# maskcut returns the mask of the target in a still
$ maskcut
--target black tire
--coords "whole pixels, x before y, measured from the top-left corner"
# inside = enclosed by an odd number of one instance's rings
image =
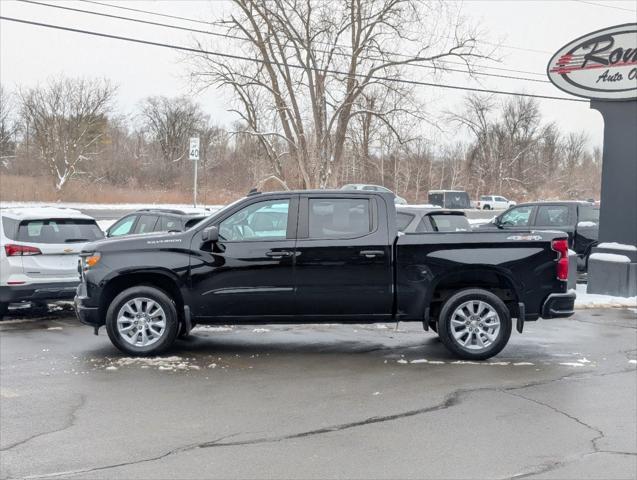
[[[139,286],[132,287],[123,291],[115,297],[109,306],[106,316],[106,330],[111,341],[118,349],[127,354],[135,356],[147,356],[160,354],[172,346],[176,338],[179,331],[179,323],[175,305],[168,295],[163,291],[151,286]],[[156,342],[146,346],[139,346],[133,345],[124,340],[117,328],[117,315],[126,302],[137,298],[147,298],[157,303],[163,310],[165,314],[165,329],[162,335]]]
[[[491,207],[489,205],[485,205],[483,208],[483,210],[491,210]]]
[[[0,321],[5,316],[8,311],[8,308],[9,304],[7,303],[0,303]]]
[[[466,289],[458,292],[448,299],[443,306],[438,319],[438,333],[445,347],[459,358],[469,360],[485,360],[498,354],[507,344],[511,334],[512,324],[509,310],[500,298],[491,292],[483,289]],[[489,345],[482,349],[474,350],[463,346],[453,337],[451,320],[453,314],[464,302],[480,301],[485,303],[495,311],[499,317],[500,327],[496,337]]]

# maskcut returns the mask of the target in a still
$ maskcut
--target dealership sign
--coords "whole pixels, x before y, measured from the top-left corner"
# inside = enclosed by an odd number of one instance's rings
[[[547,68],[549,79],[561,90],[582,97],[601,100],[630,100],[637,99],[637,22],[607,28],[588,34],[573,41],[561,48],[551,59]]]

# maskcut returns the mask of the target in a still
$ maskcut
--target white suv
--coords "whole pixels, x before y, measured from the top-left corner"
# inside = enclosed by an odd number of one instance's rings
[[[77,266],[79,253],[86,243],[105,237],[94,219],[76,210],[61,208],[40,207],[36,208],[0,208],[0,318],[6,313],[9,303],[28,301],[35,302],[73,298],[79,281]]]
[[[490,210],[503,210],[507,209],[512,206],[516,205],[516,202],[508,200],[505,197],[492,195],[482,195],[477,205],[477,209]]]

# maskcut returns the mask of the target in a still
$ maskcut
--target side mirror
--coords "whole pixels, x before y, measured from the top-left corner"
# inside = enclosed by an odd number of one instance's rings
[[[202,238],[203,242],[211,242],[213,243],[218,241],[219,239],[219,232],[217,227],[215,226],[205,228],[202,232]]]

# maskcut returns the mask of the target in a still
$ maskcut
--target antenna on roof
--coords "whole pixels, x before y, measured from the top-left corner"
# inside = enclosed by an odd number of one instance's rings
[[[248,192],[248,196],[250,196],[255,195],[260,193],[256,187],[254,188],[253,188]]]

